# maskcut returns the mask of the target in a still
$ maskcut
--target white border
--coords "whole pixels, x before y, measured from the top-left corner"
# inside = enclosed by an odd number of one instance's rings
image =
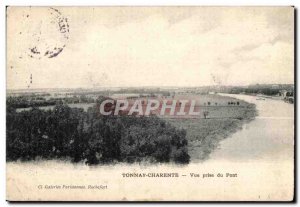
[[[232,0],[228,1],[220,0],[204,0],[200,1],[194,0],[146,0],[142,1],[138,0],[105,0],[99,1],[87,0],[83,1],[77,0],[66,1],[58,0],[42,0],[44,1],[36,0],[29,0],[25,2],[24,0],[5,0],[0,3],[6,5],[27,5],[44,6],[48,5],[59,6],[73,6],[77,5],[86,6],[90,6],[113,5],[141,5],[145,6],[150,5],[166,6],[173,5],[190,5],[213,6],[254,6],[281,6],[279,5],[285,6],[298,4],[296,0],[289,0],[285,1],[279,0],[242,0],[244,1],[238,0]]]

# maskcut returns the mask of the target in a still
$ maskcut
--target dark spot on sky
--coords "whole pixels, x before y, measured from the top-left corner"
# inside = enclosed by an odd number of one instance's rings
[[[55,57],[63,51],[63,48],[58,48],[57,51],[50,55],[49,58],[51,58]]]
[[[58,23],[59,25],[59,29],[61,33],[64,33],[69,32],[69,26],[67,22],[67,19],[65,18],[59,18],[59,22]]]
[[[40,54],[40,53],[37,49],[36,47],[32,47],[34,48],[29,48],[32,53],[35,54]]]
[[[50,9],[54,10],[56,12],[61,15],[61,14],[57,9],[50,7]]]
[[[62,52],[65,46],[64,44],[63,47],[57,47],[59,48],[55,47],[54,47],[52,51],[51,50],[47,50],[44,55],[44,56],[48,56],[48,58],[52,58],[55,57]]]
[[[30,34],[34,37],[36,43],[34,47],[29,48],[27,55],[32,58],[40,59],[44,57],[51,58],[58,56],[63,50],[65,48],[65,44],[61,40],[55,44],[53,45],[48,45],[46,40],[40,38],[43,32],[40,30],[34,33]],[[52,15],[51,18],[48,23],[55,24],[58,34],[56,34],[62,36],[62,38],[66,40],[69,39],[69,30],[68,19],[62,16],[62,15],[59,10],[56,9],[52,7],[48,9],[48,12]],[[26,14],[29,18],[29,14],[24,13],[24,17]],[[22,59],[21,55],[19,58]],[[42,21],[41,24],[43,23]],[[48,49],[43,49],[46,48]]]

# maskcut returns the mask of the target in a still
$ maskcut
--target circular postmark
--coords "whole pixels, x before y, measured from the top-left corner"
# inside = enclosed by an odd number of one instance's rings
[[[67,42],[69,38],[69,26],[68,19],[62,15],[62,13],[57,9],[51,7],[49,8],[38,8],[30,11],[23,16],[26,18],[28,26],[26,30],[27,34],[28,47],[25,53],[31,58],[35,58],[39,59],[44,58],[53,58],[59,55],[65,48]]]

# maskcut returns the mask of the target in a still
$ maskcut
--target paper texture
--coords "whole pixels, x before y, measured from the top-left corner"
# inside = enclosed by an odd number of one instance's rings
[[[7,201],[293,201],[294,194],[294,7],[85,7],[21,7],[7,6],[7,30],[6,159]]]

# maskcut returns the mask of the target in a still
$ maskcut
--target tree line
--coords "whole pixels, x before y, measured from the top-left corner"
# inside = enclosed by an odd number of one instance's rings
[[[7,161],[24,160],[34,160],[38,158],[47,159],[68,159],[74,162],[84,161],[88,165],[117,162],[141,162],[139,161],[163,162],[188,163],[190,159],[187,148],[186,131],[173,127],[165,121],[156,116],[146,117],[122,116],[102,116],[98,114],[95,107],[91,107],[86,111],[80,108],[71,108],[64,104],[56,104],[53,109],[44,110],[34,107],[28,111],[16,112],[16,108],[8,104],[7,107],[6,133],[7,137],[6,147],[7,151]]]

